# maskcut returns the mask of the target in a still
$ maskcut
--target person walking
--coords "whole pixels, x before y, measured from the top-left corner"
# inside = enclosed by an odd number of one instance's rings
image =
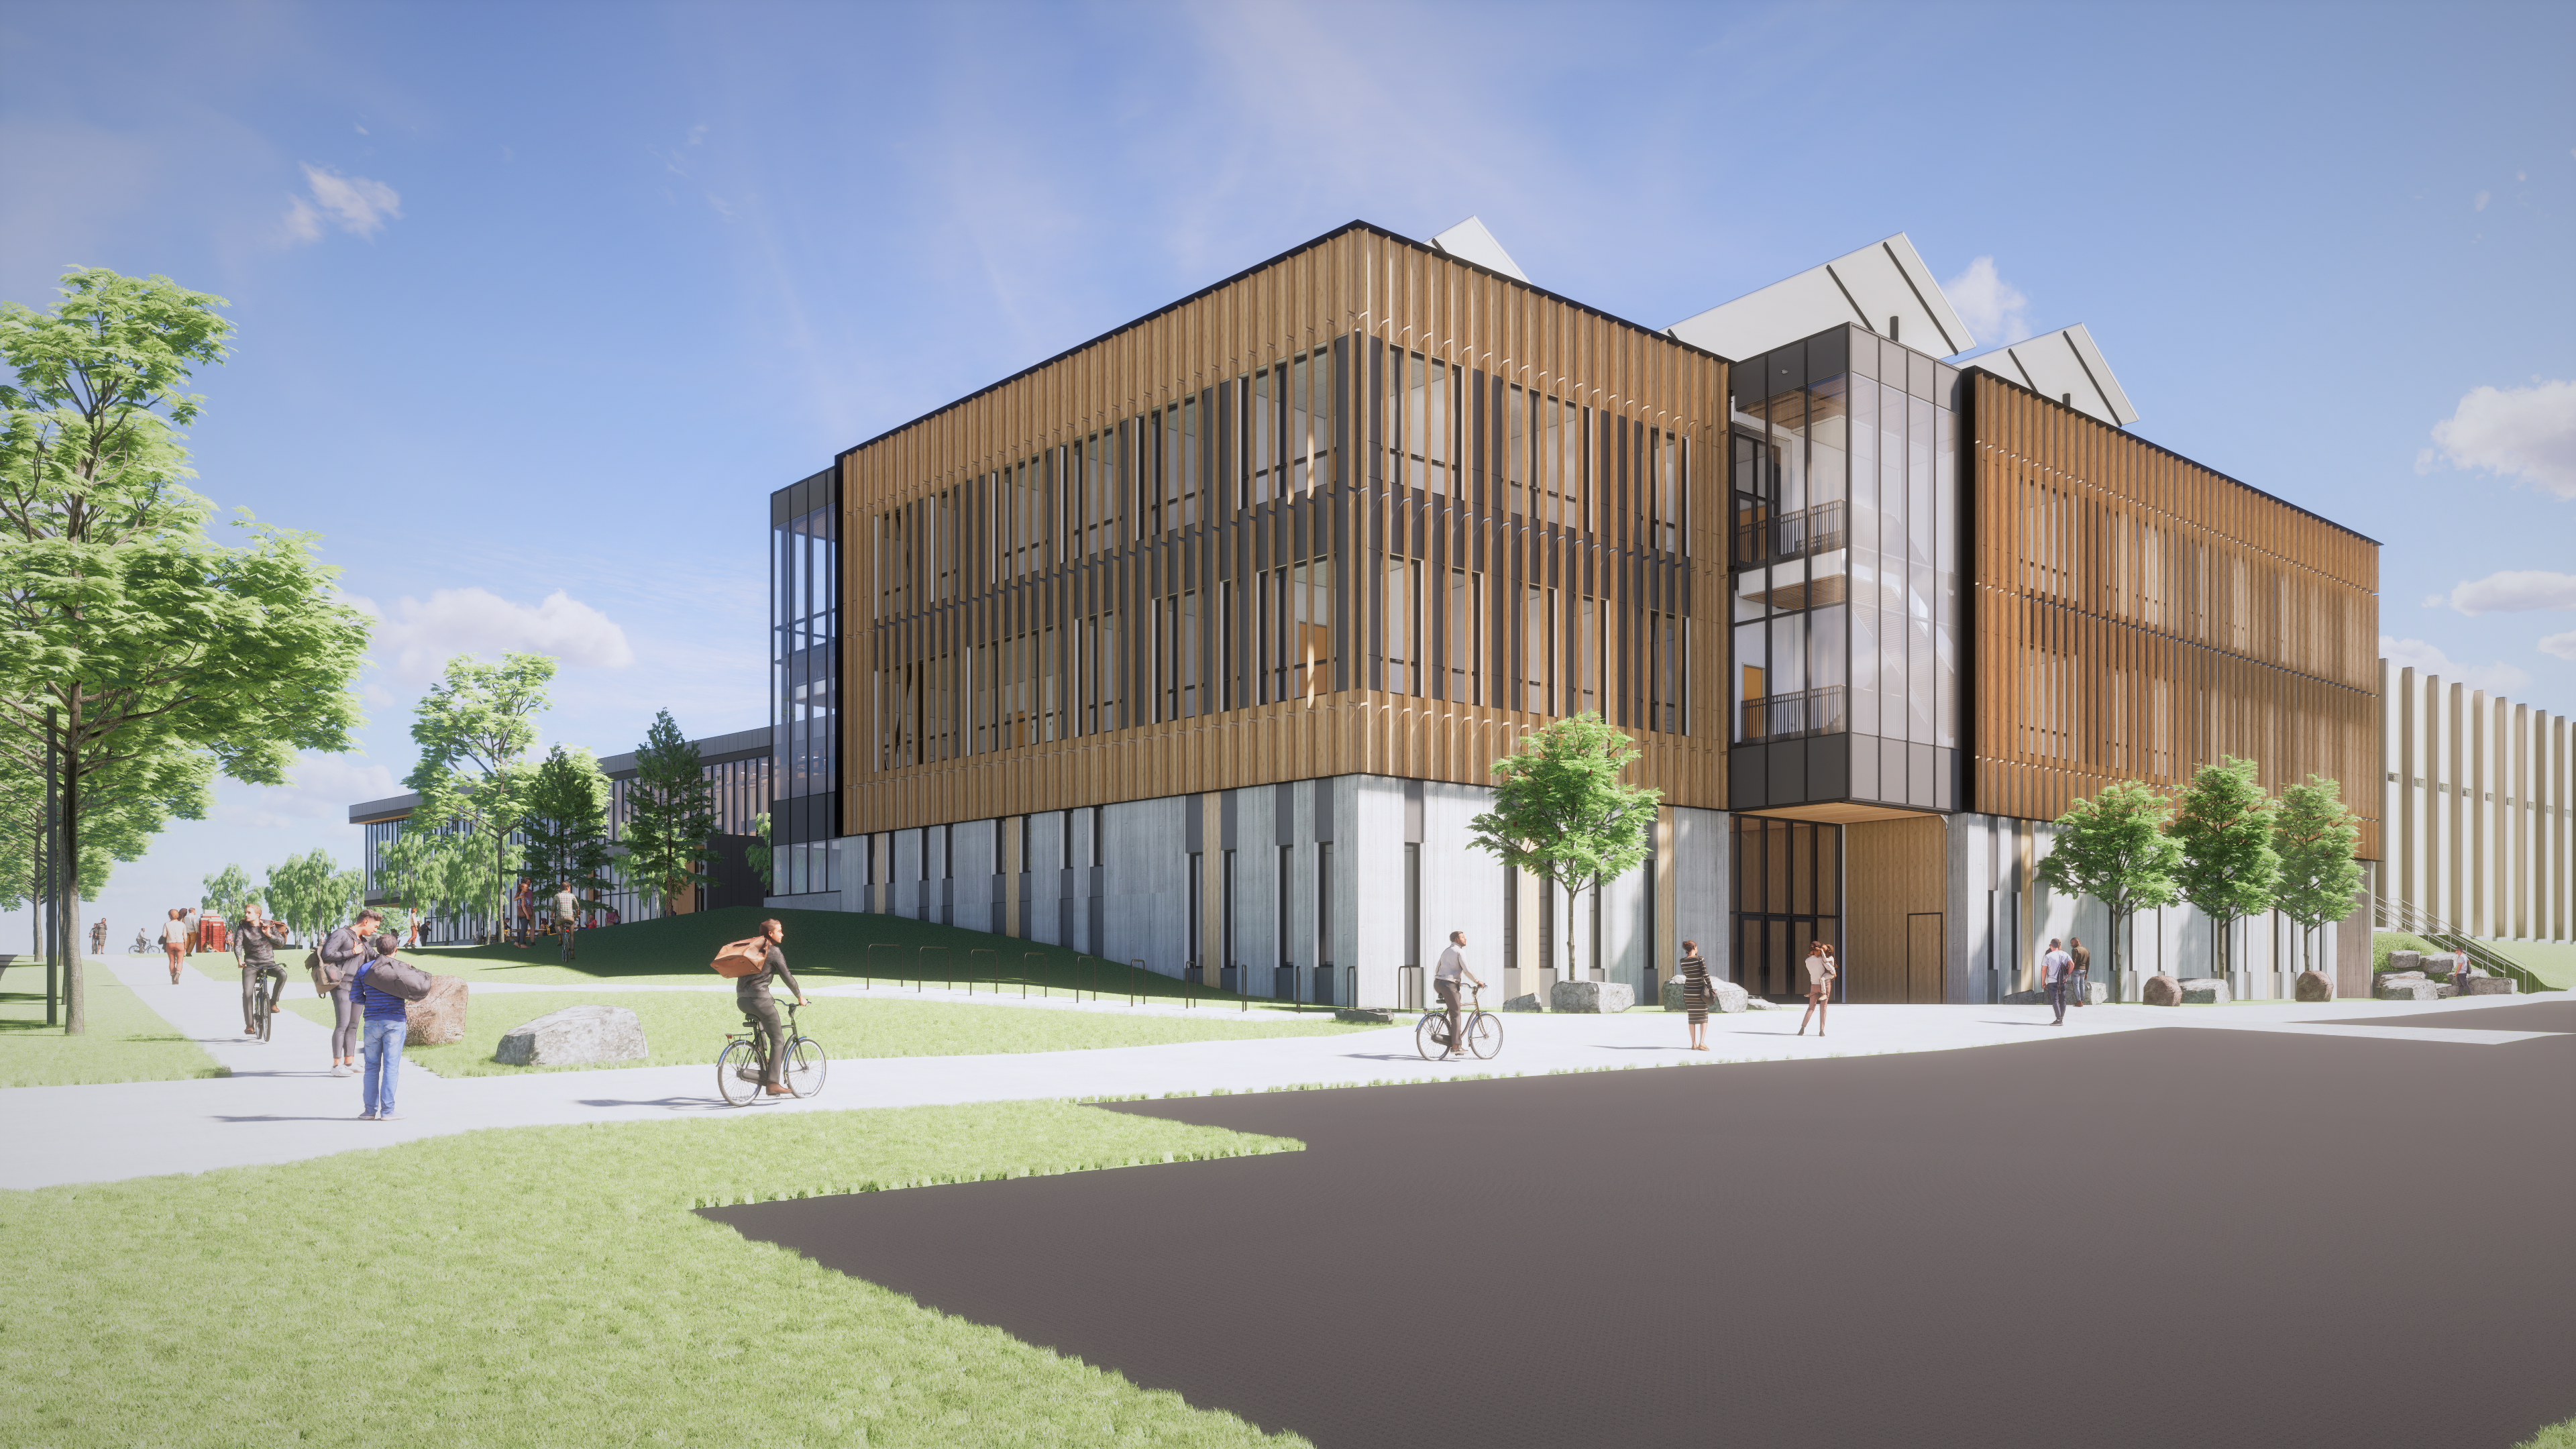
[[[1682,982],[1689,1036],[1689,1050],[1708,1051],[1705,1041],[1709,1007],[1714,995],[1707,961],[1699,954],[1695,940],[1686,940],[1681,943],[1683,953],[1676,966]]]
[[[2091,954],[2078,937],[2070,936],[2068,940],[2068,950],[2072,963],[2072,978],[2070,984],[2071,1004],[2081,1007],[2089,1005],[2089,969]]]
[[[2063,1026],[2068,990],[2074,968],[2073,958],[2062,948],[2058,938],[2051,938],[2041,963],[2042,984],[2047,997],[2055,1012],[2054,1025]]]
[[[578,921],[579,903],[568,881],[560,884],[552,900],[557,929],[561,937],[561,959],[568,964],[575,959],[575,937]]]
[[[356,969],[353,990],[364,1019],[364,1059],[361,1120],[386,1121],[399,1119],[395,1109],[397,1081],[407,1030],[406,1004],[403,998],[377,988],[369,978],[376,964],[395,955],[398,941],[391,933],[374,936],[365,959]]]
[[[183,909],[171,908],[161,932],[161,939],[166,955],[171,984],[175,986],[179,984],[189,938],[189,929],[183,919]]]
[[[1814,1017],[1820,1039],[1825,1035],[1826,1013],[1832,983],[1838,975],[1838,967],[1825,941],[1818,940],[1811,943],[1810,952],[1802,964],[1807,978],[1808,1012],[1803,1016],[1797,1035],[1804,1035],[1808,1016]]]
[[[108,932],[108,920],[102,916],[94,925],[91,932],[91,941],[90,952],[93,957],[104,957]]]
[[[1436,994],[1446,1011],[1447,1033],[1447,1048],[1442,1060],[1454,1057],[1463,1059],[1469,1054],[1462,1036],[1461,980],[1479,988],[1485,984],[1468,967],[1465,955],[1466,937],[1464,931],[1451,931],[1448,943],[1436,965],[1434,984]]]
[[[275,960],[275,943],[284,937],[284,926],[266,919],[263,904],[254,900],[246,906],[238,929],[229,936],[241,978],[241,997],[245,1039],[256,1039],[257,1025],[253,1016],[254,1006],[262,992],[269,992],[269,1006],[273,1013],[284,984],[284,973]]]
[[[784,1026],[769,984],[773,978],[781,982],[801,1006],[806,1004],[801,988],[786,963],[782,947],[784,930],[782,922],[771,918],[761,922],[761,934],[768,944],[762,967],[753,973],[736,979],[737,1005],[748,1019],[755,1021],[766,1039],[768,1064],[764,1088],[767,1095],[790,1095],[789,1088],[784,1084],[786,1041]]]
[[[354,987],[374,927],[382,922],[381,914],[369,907],[348,925],[329,933],[317,950],[317,988],[328,994],[334,1005],[334,1024],[331,1041],[333,1076],[345,1076],[358,1072],[361,1020]]]

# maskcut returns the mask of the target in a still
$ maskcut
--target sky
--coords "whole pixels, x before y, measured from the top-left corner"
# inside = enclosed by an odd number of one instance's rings
[[[1986,345],[2085,322],[2143,416],[2136,433],[2382,541],[2382,653],[2554,711],[2576,713],[2576,55],[2576,6],[1036,4],[12,4],[0,15],[0,297],[43,308],[68,264],[159,274],[228,299],[235,353],[197,378],[196,487],[224,508],[315,533],[345,592],[379,617],[355,750],[306,759],[287,788],[223,784],[208,820],[176,823],[103,894],[116,948],[227,862],[252,872],[317,846],[355,863],[348,804],[400,792],[414,702],[450,654],[531,647],[563,659],[543,738],[619,753],[666,707],[693,737],[765,724],[765,496],[862,440],[1357,217],[1419,239],[1478,214],[1539,286],[1657,327],[1900,231],[1908,234]]]

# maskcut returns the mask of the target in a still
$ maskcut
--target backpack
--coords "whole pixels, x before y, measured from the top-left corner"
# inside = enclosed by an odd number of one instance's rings
[[[431,978],[427,973],[395,956],[386,956],[373,961],[362,969],[362,974],[371,977],[374,988],[407,1002],[420,1001],[431,990]]]
[[[720,949],[710,966],[719,976],[731,978],[749,977],[760,971],[765,965],[769,943],[764,935],[728,943]]]

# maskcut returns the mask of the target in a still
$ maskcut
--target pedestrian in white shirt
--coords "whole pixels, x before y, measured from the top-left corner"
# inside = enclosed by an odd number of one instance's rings
[[[1466,940],[1463,931],[1453,931],[1449,937],[1449,944],[1440,957],[1435,972],[1435,991],[1446,1010],[1448,1048],[1443,1059],[1468,1055],[1462,1035],[1461,979],[1479,988],[1484,984],[1467,966],[1464,951]]]
[[[2042,959],[2041,968],[2043,987],[2055,1013],[2054,1025],[2063,1026],[2067,1002],[2067,995],[2074,969],[2074,959],[2062,949],[2059,939],[2052,938]]]

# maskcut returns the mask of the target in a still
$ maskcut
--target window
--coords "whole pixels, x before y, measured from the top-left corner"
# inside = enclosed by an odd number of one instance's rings
[[[1481,686],[1482,606],[1483,602],[1482,575],[1463,569],[1451,569],[1445,622],[1444,657],[1449,676],[1448,698],[1453,702],[1483,704]]]
[[[1419,621],[1420,617],[1419,583],[1422,565],[1412,560],[1400,557],[1386,561],[1383,613],[1381,624],[1384,649],[1383,689],[1398,694],[1421,694]]]
[[[1522,641],[1522,672],[1520,708],[1530,713],[1556,714],[1555,683],[1556,628],[1554,588],[1531,585],[1525,587]]]

